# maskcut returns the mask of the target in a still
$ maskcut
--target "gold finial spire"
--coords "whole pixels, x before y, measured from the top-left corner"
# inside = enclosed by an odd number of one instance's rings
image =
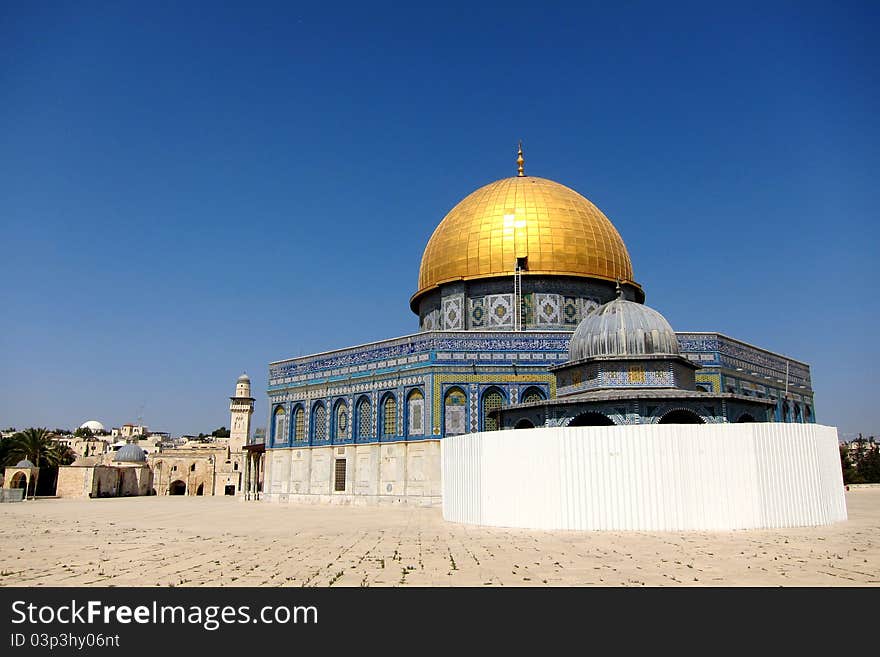
[[[518,177],[525,177],[524,170],[524,160],[522,148],[522,144],[521,139],[519,143],[517,158],[518,172]]]

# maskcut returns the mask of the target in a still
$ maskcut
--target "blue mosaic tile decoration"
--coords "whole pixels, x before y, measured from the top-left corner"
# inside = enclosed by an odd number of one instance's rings
[[[580,323],[581,317],[579,306],[579,299],[572,297],[564,297],[562,303],[562,315],[564,325],[575,327]]]
[[[513,294],[494,294],[490,295],[486,295],[487,313],[487,325],[492,327],[505,328],[513,328],[514,315],[513,298]]]
[[[469,304],[470,322],[472,328],[482,328],[486,325],[485,316],[486,310],[485,308],[484,297],[478,297],[476,298],[469,298]]]
[[[465,316],[463,307],[464,303],[464,295],[453,295],[455,296],[444,297],[442,301],[442,318],[443,324],[442,328],[445,330],[460,330],[464,329]]]
[[[551,293],[535,293],[535,305],[536,323],[540,326],[553,326],[561,323],[562,313],[560,299],[560,295]]]
[[[332,435],[338,441],[375,442],[379,420],[379,399],[391,390],[399,401],[415,386],[424,392],[424,433],[419,439],[443,436],[443,389],[456,384],[467,393],[467,430],[480,430],[480,387],[490,380],[506,393],[508,400],[523,399],[528,387],[537,386],[548,397],[547,368],[567,361],[570,333],[561,331],[497,331],[428,331],[404,337],[275,362],[270,365],[268,394],[271,409],[283,405],[286,415],[281,435],[270,432],[270,446],[328,445]],[[723,393],[725,384],[731,381],[738,393],[777,400],[777,420],[798,418],[815,422],[815,409],[808,365],[717,334],[680,333],[679,338],[683,355],[702,368],[696,372],[697,383]],[[671,372],[644,371],[644,380],[633,381],[629,371],[595,372],[577,385],[582,388],[628,386],[664,387],[672,385]],[[332,410],[339,398],[345,398],[347,406],[344,431],[334,433]],[[389,440],[409,440],[403,428],[407,411],[401,400],[396,417],[397,431]],[[356,406],[363,397],[369,401],[369,435],[364,435],[368,420],[361,420]],[[299,436],[292,420],[298,404],[304,409]],[[783,406],[785,369],[789,369],[788,413]],[[479,298],[467,310],[471,323],[475,320],[474,311],[487,301]],[[553,297],[536,292],[532,297],[535,304]],[[589,300],[571,298],[581,303],[581,312],[587,312]],[[433,391],[435,377],[440,377],[444,387]],[[315,419],[316,401],[324,405],[320,416]],[[632,413],[622,412],[620,422],[628,422]],[[536,374],[534,385],[524,373]],[[541,314],[540,306],[532,306],[532,312]],[[567,302],[557,295],[560,304]]]

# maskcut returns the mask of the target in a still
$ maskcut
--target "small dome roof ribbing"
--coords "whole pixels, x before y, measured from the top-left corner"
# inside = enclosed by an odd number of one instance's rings
[[[145,462],[146,458],[145,451],[138,446],[133,444],[125,444],[117,451],[113,460],[117,462]]]
[[[595,309],[583,319],[576,329],[570,342],[569,357],[572,361],[596,357],[628,357],[648,355],[680,355],[677,336],[668,322],[659,312],[645,305],[623,299],[617,298]]]
[[[14,466],[17,468],[34,468],[35,466],[32,462],[27,459],[24,459],[20,461]]]

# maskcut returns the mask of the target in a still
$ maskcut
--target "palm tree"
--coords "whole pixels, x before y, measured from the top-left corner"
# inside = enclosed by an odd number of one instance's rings
[[[10,464],[22,459],[30,460],[37,468],[44,467],[55,467],[62,462],[66,449],[53,440],[54,436],[47,428],[29,428],[13,435],[9,453]],[[34,477],[33,497],[35,498],[39,474],[39,468]]]

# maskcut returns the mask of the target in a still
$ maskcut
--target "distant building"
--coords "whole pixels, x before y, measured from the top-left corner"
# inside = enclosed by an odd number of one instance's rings
[[[80,456],[73,465],[59,468],[57,494],[61,497],[104,497],[146,495],[182,495],[205,496],[213,495],[244,496],[246,461],[256,461],[244,448],[248,441],[254,399],[250,395],[250,380],[243,374],[237,381],[235,395],[230,398],[231,430],[230,438],[211,438],[204,440],[192,435],[174,439],[166,432],[149,432],[146,426],[127,424],[112,430],[112,437],[120,439],[114,444],[96,440],[70,441],[70,445]],[[253,488],[258,488],[259,477],[253,477]],[[258,465],[253,465],[254,471],[258,471]]]
[[[117,437],[125,439],[140,436],[145,436],[149,434],[148,427],[139,425],[125,424],[119,428],[112,428],[111,433],[111,437],[117,438]]]
[[[873,436],[864,439],[860,434],[859,438],[846,443],[850,458],[854,459],[860,454],[866,454],[880,449],[880,443],[877,442]]]

